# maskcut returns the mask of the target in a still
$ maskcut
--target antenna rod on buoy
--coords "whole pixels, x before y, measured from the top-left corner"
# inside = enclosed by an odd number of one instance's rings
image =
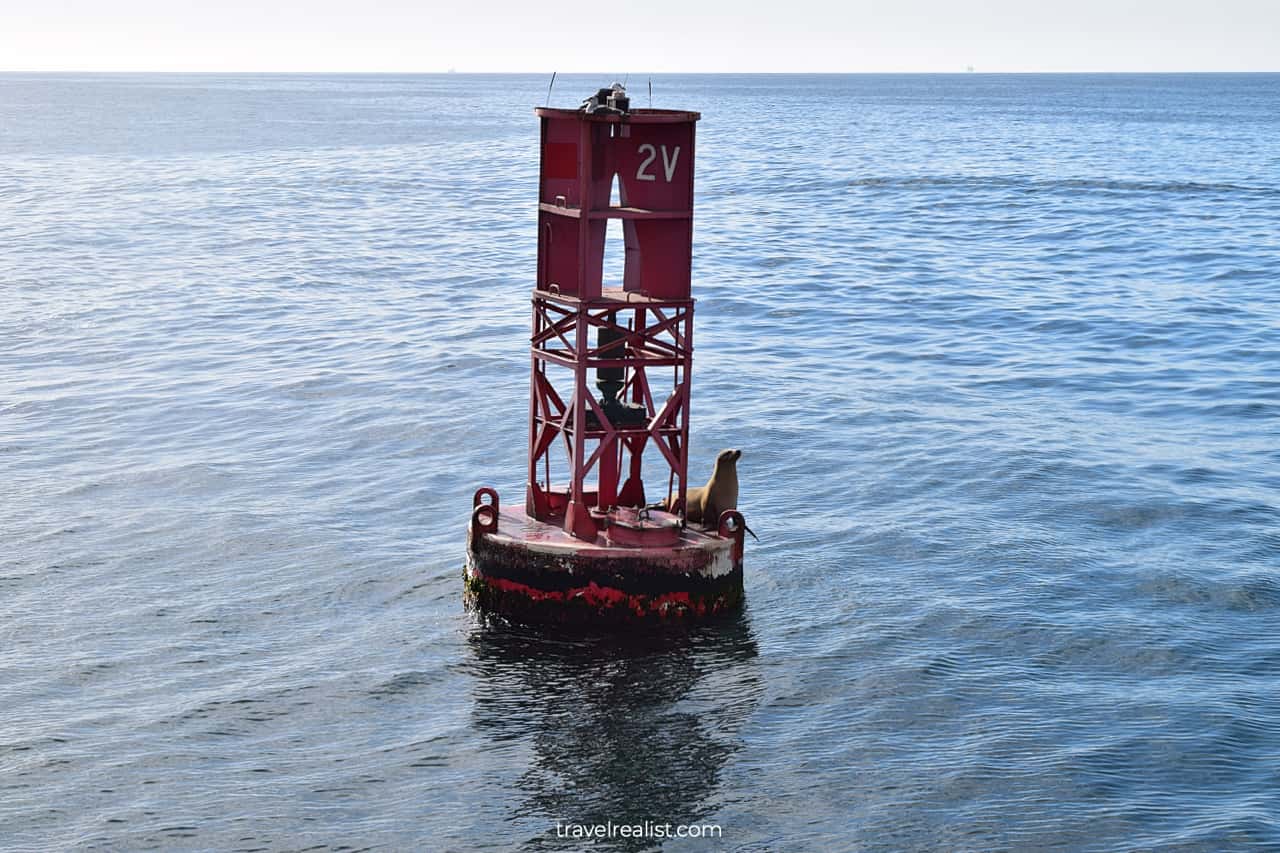
[[[549,85],[547,98],[546,105],[549,106],[549,104],[557,72],[553,71]]]
[[[651,77],[648,80],[649,107],[652,108],[653,104],[652,91],[652,82]]]

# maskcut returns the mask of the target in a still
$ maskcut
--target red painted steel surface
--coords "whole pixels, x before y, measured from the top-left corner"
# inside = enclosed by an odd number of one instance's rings
[[[659,299],[688,299],[690,291],[695,129],[698,113],[660,110],[636,110],[623,115],[591,115],[574,110],[537,109],[542,122],[542,153],[540,175],[538,290],[594,301],[602,296],[602,274],[607,218],[623,219],[625,266],[621,289]],[[619,205],[610,204],[615,180]]]
[[[533,299],[528,489],[526,507],[529,516],[546,521],[562,516],[565,528],[586,541],[593,539],[601,527],[596,515],[618,506],[642,507],[646,500],[642,476],[645,453],[665,467],[673,495],[683,500],[686,487],[692,350],[693,301],[659,301],[633,297],[601,305],[536,292]],[[625,370],[620,397],[643,410],[643,422],[614,424],[597,399],[593,383],[595,370],[612,367]],[[599,346],[598,337],[602,328],[620,337],[617,342]],[[553,457],[562,485],[557,485],[552,471]],[[597,476],[594,490],[587,479],[593,472]]]
[[[608,522],[604,532],[606,542],[611,545],[618,545],[639,547],[648,546],[674,546],[680,541],[682,523],[678,516],[657,510],[638,510],[621,507],[608,515]]]
[[[542,145],[539,197],[539,264],[532,306],[530,423],[526,509],[531,518],[558,523],[582,541],[591,541],[607,527],[609,513],[620,507],[643,507],[645,495],[643,462],[646,457],[666,467],[669,493],[682,505],[687,486],[688,417],[692,361],[693,303],[690,292],[695,125],[698,113],[640,109],[621,115],[590,114],[576,110],[539,109]],[[607,219],[622,219],[625,261],[622,282],[604,282],[603,267]],[[618,370],[622,384],[619,399],[631,404],[629,412],[606,412],[594,389],[601,370]],[[642,528],[635,536],[646,539],[666,535]],[[619,205],[610,203],[616,182]]]
[[[485,608],[530,621],[607,624],[706,617],[736,608],[742,600],[742,517],[726,511],[715,530],[703,531],[686,526],[681,516],[644,507],[664,498],[683,508],[687,485],[694,304],[690,284],[696,112],[635,110],[621,115],[538,108],[541,126],[537,279],[532,297],[531,362],[527,485],[524,512],[502,508],[494,489],[476,491],[468,537],[467,598]],[[603,264],[608,219],[621,220],[624,263],[621,281],[604,281]],[[645,460],[660,470],[663,494],[645,494]]]

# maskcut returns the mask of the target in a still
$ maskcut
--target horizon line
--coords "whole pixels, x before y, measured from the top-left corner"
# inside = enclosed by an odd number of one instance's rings
[[[1028,75],[1117,75],[1254,74],[1280,74],[1280,69],[1236,70],[1201,69],[1167,70],[1050,70],[982,71],[975,67],[958,70],[934,71],[646,71],[637,73],[649,76],[828,76],[947,75],[967,76]],[[592,76],[616,76],[616,72],[537,70],[514,71],[430,70],[256,70],[119,69],[107,70],[87,68],[55,69],[18,69],[0,68],[0,74],[119,74],[265,75],[341,75],[456,76],[522,76],[550,74]]]

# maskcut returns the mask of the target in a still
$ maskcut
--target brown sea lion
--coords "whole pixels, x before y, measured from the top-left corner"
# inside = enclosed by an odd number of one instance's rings
[[[725,449],[717,455],[712,475],[705,486],[688,488],[686,492],[685,517],[687,522],[700,524],[709,528],[717,526],[722,512],[728,509],[736,509],[739,488],[736,464],[743,452],[739,449]],[[669,510],[676,499],[674,495],[665,508]],[[755,533],[744,527],[755,539]]]

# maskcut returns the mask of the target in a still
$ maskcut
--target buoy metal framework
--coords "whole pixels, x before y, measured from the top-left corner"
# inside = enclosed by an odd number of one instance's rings
[[[496,490],[481,487],[475,494],[467,545],[466,594],[470,603],[526,621],[608,624],[707,617],[739,606],[742,598],[743,519],[736,510],[727,510],[709,531],[685,524],[682,511],[687,490],[694,303],[691,293],[692,232],[696,112],[630,108],[623,88],[600,89],[580,110],[537,108],[541,129],[538,219],[538,263],[532,310],[527,486],[523,510],[500,505]],[[621,282],[604,282],[604,261],[608,221],[622,220],[623,266]],[[645,462],[662,473],[663,494],[648,494]]]

